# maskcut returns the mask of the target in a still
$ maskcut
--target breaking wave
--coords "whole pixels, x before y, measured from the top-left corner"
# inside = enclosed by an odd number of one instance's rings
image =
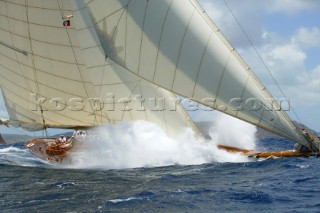
[[[0,148],[0,164],[6,165],[23,166],[27,167],[50,166],[50,164],[31,154],[28,150],[24,148],[24,143],[16,143],[18,144],[6,145],[1,145]]]
[[[100,127],[95,130],[101,138],[93,140],[94,139],[87,140],[71,153],[72,168],[115,169],[146,167],[156,167],[172,165],[194,165],[215,162],[248,162],[248,158],[239,154],[233,154],[217,149],[217,143],[222,144],[223,140],[225,145],[235,145],[242,148],[250,148],[254,147],[254,128],[245,126],[242,122],[223,117],[221,117],[216,128],[210,133],[212,140],[204,140],[197,137],[191,129],[186,129],[181,135],[176,138],[170,138],[157,126],[151,123],[144,121],[129,122],[118,125],[107,125]],[[223,128],[224,124],[229,128]]]

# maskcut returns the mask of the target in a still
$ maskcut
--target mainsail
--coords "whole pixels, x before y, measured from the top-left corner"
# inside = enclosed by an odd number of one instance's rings
[[[195,0],[152,0],[146,1],[112,0],[106,1],[98,0],[90,1],[74,1],[75,5],[82,11],[89,11],[90,20],[85,16],[74,16],[77,20],[82,18],[84,23],[92,20],[93,24],[88,27],[97,33],[101,45],[107,57],[125,69],[147,81],[202,104],[258,126],[297,142],[308,145],[301,136],[286,114],[234,49],[201,7]]]
[[[185,111],[177,101],[175,94],[192,99],[197,102],[308,146],[286,114],[226,39],[217,27],[195,0],[143,0],[139,1],[123,0],[73,0],[25,1],[1,0],[0,5],[0,71],[0,83],[11,122],[16,122],[25,128],[32,130],[54,127],[65,128],[94,126],[104,123],[115,123],[127,120],[148,120],[156,123],[169,132],[175,132],[182,127],[191,126],[195,131],[196,128]],[[141,108],[140,104],[146,100],[165,102],[164,107],[145,105]],[[82,102],[75,98],[87,101],[82,110],[78,110]],[[100,100],[103,100],[104,107],[101,111]],[[132,99],[139,100],[132,105]],[[64,100],[72,100],[71,105]]]
[[[107,123],[116,123],[128,120],[146,120],[156,123],[172,136],[185,127],[191,127],[196,131],[198,130],[177,100],[175,95],[155,85],[129,73],[111,60],[105,58],[105,54],[100,49],[90,49],[91,41],[87,40],[87,46],[81,46],[78,37],[81,41],[81,33],[75,29],[74,19],[68,20],[62,19],[73,13],[69,0],[51,1],[6,1],[0,1],[0,62],[0,85],[10,119],[9,124],[33,131],[50,127],[57,128],[72,128],[89,127]],[[94,46],[98,45],[96,41],[92,41]],[[162,101],[165,100],[167,105],[163,106]]]

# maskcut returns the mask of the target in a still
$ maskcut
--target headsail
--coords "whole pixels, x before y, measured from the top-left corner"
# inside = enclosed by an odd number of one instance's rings
[[[112,0],[107,1],[99,0],[86,1],[84,8],[88,8],[93,27],[98,34],[98,38],[108,58],[132,73],[150,82],[182,96],[190,98],[200,103],[263,128],[297,142],[307,145],[305,141],[300,135],[286,114],[274,100],[270,94],[256,77],[201,7],[195,0],[152,0],[146,1]]]
[[[88,127],[106,123],[115,123],[127,120],[137,120],[144,119],[158,124],[170,134],[176,133],[181,127],[190,127],[197,130],[192,122],[173,94],[132,74],[108,58],[106,59],[102,49],[90,49],[90,44],[94,46],[102,46],[94,40],[86,41],[90,43],[79,42],[79,38],[90,31],[86,30],[75,29],[75,19],[70,15],[73,11],[69,0],[45,1],[27,1],[19,2],[7,0],[9,1],[0,1],[0,60],[0,84],[10,119],[9,124],[22,127],[32,131],[48,127],[65,128]],[[132,104],[128,100],[133,97],[139,98],[141,94],[141,99],[151,98],[169,100],[172,105],[157,110],[157,106],[148,105],[144,108],[136,103]],[[116,102],[123,98],[124,102]],[[125,107],[132,107],[126,111]]]

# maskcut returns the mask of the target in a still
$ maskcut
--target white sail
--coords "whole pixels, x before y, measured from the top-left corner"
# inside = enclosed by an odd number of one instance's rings
[[[70,0],[48,1],[0,1],[0,76],[0,84],[10,119],[10,125],[19,126],[32,131],[49,127],[64,128],[89,127],[105,123],[115,123],[127,120],[146,120],[156,123],[170,134],[175,134],[184,127],[191,127],[197,132],[196,128],[173,94],[132,74],[122,67],[115,63],[110,59],[106,59],[102,48],[90,49],[90,44],[101,47],[96,40],[88,40],[83,43],[83,35],[90,31],[84,30],[76,30],[75,25],[80,22],[72,18],[73,12]],[[157,101],[166,100],[165,103],[169,105],[158,108],[151,103],[141,107],[142,99],[149,101],[150,97]],[[70,26],[63,26],[64,21],[70,22]],[[136,102],[129,100],[142,98]]]
[[[90,80],[84,71],[85,66],[77,40],[72,28],[68,29],[62,26],[61,12],[57,1],[51,1],[45,5],[43,1],[0,1],[1,14],[0,41],[0,82],[6,106],[12,123],[30,130],[37,130],[45,127],[58,127],[91,126],[95,124],[94,116],[87,116],[93,113],[88,104],[83,111],[64,110],[60,108],[69,108],[65,104],[70,98],[79,97],[85,99],[93,95],[93,91]],[[55,105],[59,103],[51,100],[58,97],[62,104],[57,110]],[[42,103],[41,107],[35,103]],[[69,7],[66,12],[71,12]]]
[[[190,98],[200,103],[283,136],[294,141],[306,144],[286,114],[279,106],[246,64],[228,42],[213,22],[195,0],[155,0],[141,1],[119,0],[90,0],[81,5],[84,10],[88,9],[93,24],[92,29],[96,33],[107,58],[143,79],[182,96]]]

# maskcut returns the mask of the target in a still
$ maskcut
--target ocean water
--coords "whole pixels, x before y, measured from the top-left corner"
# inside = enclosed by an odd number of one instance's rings
[[[319,185],[319,159],[314,157],[306,158],[293,158],[259,161],[237,162],[219,162],[214,161],[203,163],[199,162],[194,165],[181,164],[162,166],[149,166],[137,168],[126,168],[114,169],[88,166],[80,168],[61,167],[61,165],[48,164],[32,155],[24,148],[24,142],[11,145],[0,145],[0,206],[1,212],[258,212],[320,212]],[[270,138],[257,142],[257,148],[266,150],[271,148],[275,150],[291,149],[293,144],[289,141]]]

